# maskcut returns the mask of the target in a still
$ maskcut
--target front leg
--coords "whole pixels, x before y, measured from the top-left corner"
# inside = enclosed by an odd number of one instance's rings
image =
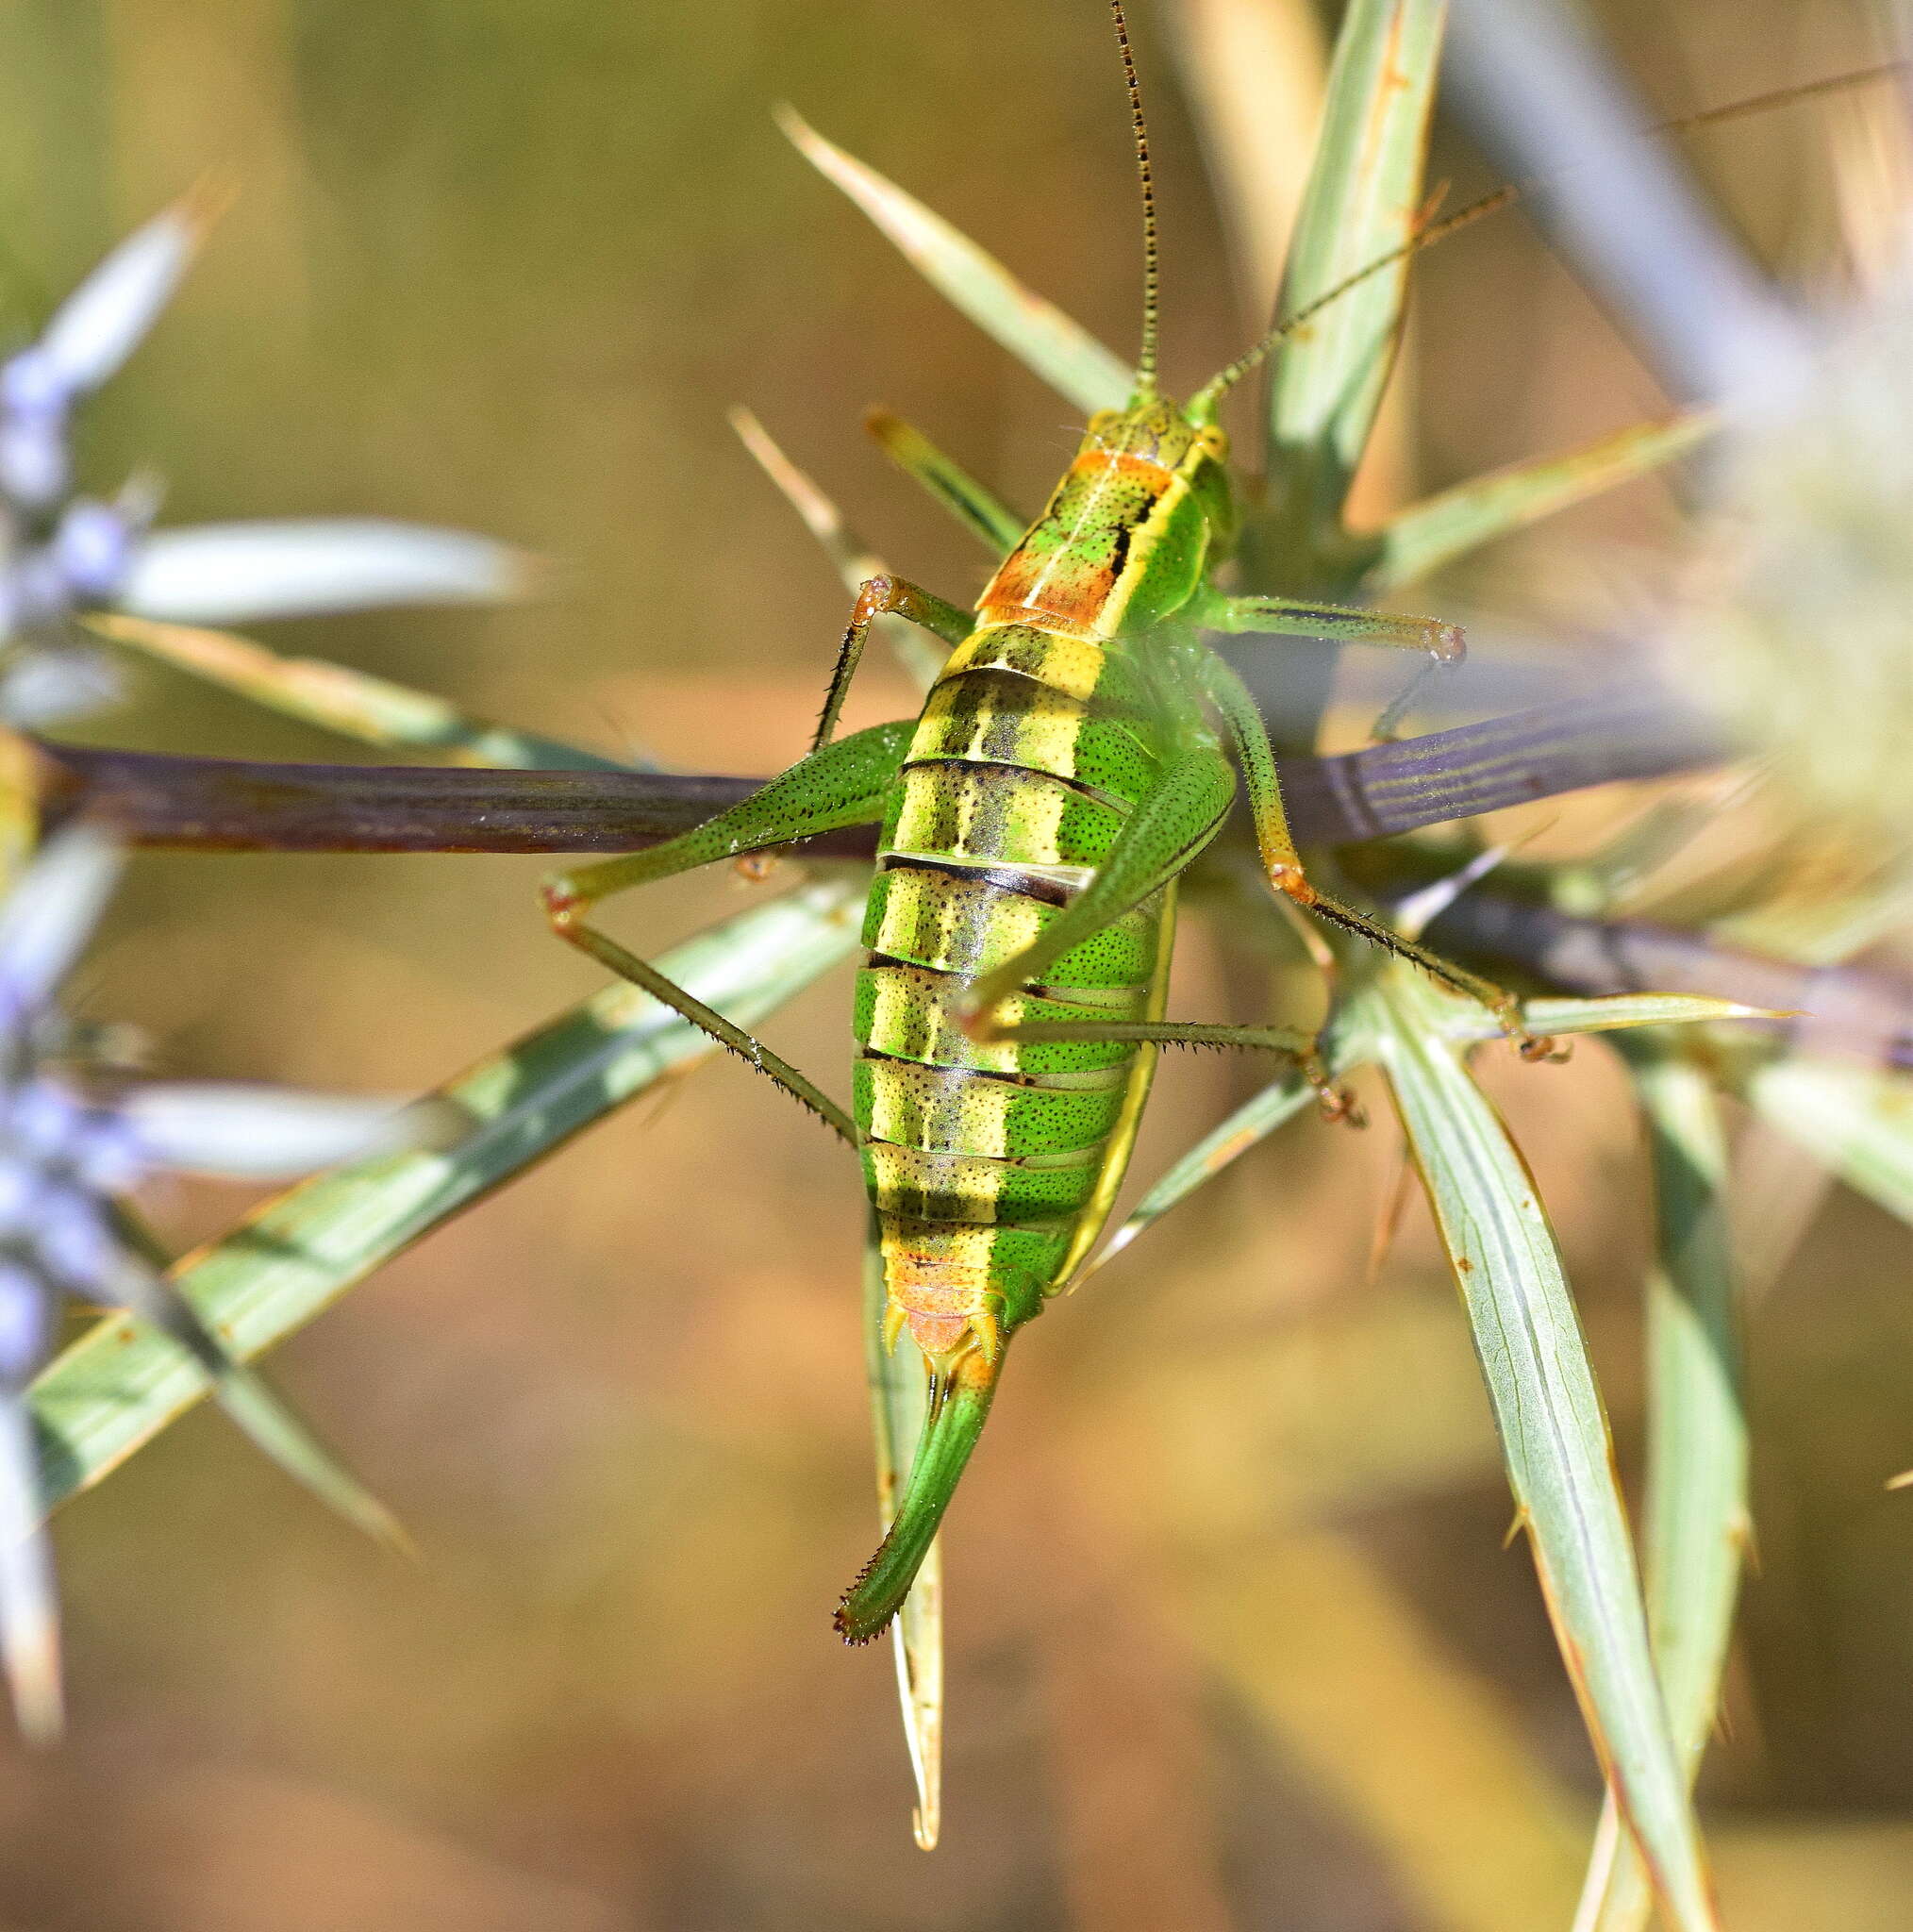
[[[865,581],[857,593],[813,741],[812,751],[821,750],[832,739],[851,682],[862,656],[873,622],[878,615],[894,614],[919,625],[954,647],[964,641],[975,626],[973,615],[901,577],[879,575]]]
[[[1356,642],[1422,651],[1443,665],[1458,664],[1465,656],[1465,637],[1461,627],[1428,618],[1389,614],[1355,608],[1269,596],[1231,596],[1206,591],[1189,608],[1189,622],[1224,633],[1317,638],[1336,642]]]

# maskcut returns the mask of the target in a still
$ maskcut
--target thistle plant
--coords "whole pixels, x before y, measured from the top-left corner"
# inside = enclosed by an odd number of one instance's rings
[[[1334,665],[1298,656],[1282,691],[1283,784],[1301,838],[1348,852],[1345,869],[1406,931],[1531,979],[1524,1022],[1538,1035],[1613,1034],[1654,1152],[1657,1247],[1647,1288],[1648,1472],[1639,1555],[1616,1474],[1604,1407],[1561,1255],[1523,1158],[1475,1073],[1495,1024],[1393,961],[1341,948],[1325,1056],[1337,1079],[1372,1068],[1399,1117],[1459,1292],[1524,1531],[1606,1790],[1578,1923],[1606,1932],[1642,1927],[1655,1905],[1683,1932],[1717,1923],[1690,1789],[1717,1707],[1748,1519],[1723,1101],[1744,1101],[1892,1212],[1913,1217],[1913,1150],[1903,1074],[1833,1051],[1901,1055],[1913,1015],[1901,988],[1851,967],[1838,982],[1813,975],[1845,949],[1806,943],[1755,888],[1724,878],[1698,916],[1655,897],[1656,867],[1688,845],[1698,815],[1672,795],[1661,817],[1570,864],[1483,848],[1468,818],[1616,779],[1673,778],[1738,755],[1746,724],[1641,680],[1327,758],[1313,744]],[[21,638],[90,631],[347,737],[468,766],[268,766],[43,744],[35,756],[47,808],[101,819],[129,842],[182,850],[629,852],[707,820],[753,782],[661,772],[462,713],[440,698],[202,627],[386,599],[498,595],[519,575],[507,554],[472,540],[351,525],[154,532],[149,491],[95,504],[70,497],[59,435],[69,402],[115,366],[176,277],[195,216],[176,212],[88,288],[118,290],[119,330],[81,331],[79,297],[25,357],[0,475],[21,525]],[[282,1339],[377,1267],[715,1043],[675,1013],[620,983],[501,1049],[438,1091],[431,1143],[365,1152],[295,1187],[160,1275],[147,1274],[92,1201],[192,1149],[163,1138],[164,1089],[33,1103],[12,1158],[34,1208],[19,1256],[20,1374],[37,1355],[48,1294],[127,1267],[115,1313],[63,1349],[29,1390],[44,1507],[96,1482],[208,1392],[255,1389],[233,1366]],[[1348,511],[1402,328],[1446,14],[1439,0],[1352,0],[1325,81],[1323,128],[1295,223],[1277,313],[1300,316],[1380,262],[1283,346],[1254,434],[1267,471],[1240,542],[1240,591],[1364,603],[1394,595],[1479,546],[1696,448],[1719,427],[1711,407],[1464,484],[1360,527]],[[790,114],[785,131],[940,291],[1079,411],[1122,407],[1129,365],[906,190]],[[854,832],[807,843],[793,891],[735,915],[662,958],[662,971],[734,1025],[748,1027],[850,954],[872,841]],[[922,1843],[938,1838],[944,1675],[941,1596],[932,1564],[899,1619],[896,1649]],[[1293,1071],[1270,1082],[1145,1191],[1086,1276],[1310,1105],[1310,1084]],[[108,866],[98,845],[55,843],[15,889],[23,928],[37,902],[64,905],[61,943],[17,1004],[37,1015],[87,926]],[[915,1363],[878,1346],[881,1292],[867,1309],[881,1500],[887,1512],[923,1417]],[[886,449],[998,549],[1025,521],[896,418],[875,425]],[[746,440],[852,588],[883,569],[876,553],[753,419]],[[1265,953],[1281,944],[1271,917],[1243,911],[1239,854],[1224,842],[1198,887]],[[1898,495],[1861,465],[1840,479],[1868,508],[1841,529],[1890,530]],[[48,1721],[30,1636],[15,1639],[16,1695],[28,1721]],[[1220,154],[1218,190],[1242,227],[1261,191]],[[1867,1037],[1798,1019],[1835,984]],[[1886,926],[1890,903],[1864,895],[1842,928],[1854,947]],[[311,1448],[289,1458],[336,1500],[358,1494]],[[1760,632],[1784,675],[1801,623],[1767,614]],[[1817,558],[1876,593],[1878,555]],[[301,1107],[286,1099],[268,1109],[306,1157]],[[47,348],[99,338],[125,344],[112,357]],[[1254,105],[1258,75],[1209,75]],[[42,1090],[33,1047],[21,1091]]]
[[[429,1139],[435,1116],[391,1100],[335,1098],[276,1089],[138,1080],[91,1059],[56,1003],[58,988],[87,942],[121,867],[111,838],[80,823],[55,836],[10,880],[0,912],[0,1646],[22,1733],[44,1742],[62,1724],[57,1616],[25,1389],[45,1357],[63,1300],[133,1310],[191,1360],[231,1415],[288,1472],[372,1535],[403,1547],[398,1524],[177,1294],[129,1199],[144,1180],[166,1170],[274,1179]],[[108,501],[77,492],[70,443],[75,410],[120,368],[166,307],[212,212],[204,193],[165,211],[114,250],[54,313],[38,338],[0,364],[0,717],[15,727],[75,716],[109,694],[102,658],[76,631],[79,620],[108,611],[200,618],[285,615],[396,601],[488,599],[510,592],[523,575],[520,561],[505,547],[454,533],[368,522],[266,523],[154,531],[158,484],[136,477]],[[31,780],[9,736],[3,791],[17,840],[37,816]]]

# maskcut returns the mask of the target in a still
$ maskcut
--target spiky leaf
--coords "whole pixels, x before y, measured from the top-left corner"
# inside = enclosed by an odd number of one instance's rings
[[[1290,1070],[1276,1078],[1235,1110],[1153,1183],[1098,1253],[1077,1274],[1078,1284],[1103,1266],[1166,1213],[1208,1182],[1309,1104],[1312,1091],[1299,1071]]]
[[[1289,257],[1277,314],[1291,314],[1408,240],[1419,208],[1429,120],[1446,17],[1446,0],[1354,0],[1344,16],[1329,75],[1322,132]],[[1296,533],[1334,530],[1372,426],[1393,358],[1409,269],[1405,261],[1383,271],[1322,311],[1279,349],[1269,387],[1268,469],[1286,501],[1282,522]]]
[[[434,1096],[468,1116],[468,1131],[448,1145],[356,1162],[295,1187],[175,1266],[171,1276],[206,1324],[242,1359],[273,1345],[388,1259],[666,1074],[716,1050],[706,1035],[622,981],[458,1076]],[[96,1481],[208,1392],[204,1374],[174,1341],[126,1316],[105,1319],[63,1351],[34,1383],[30,1401],[42,1437],[42,1495],[49,1507]],[[753,1024],[843,957],[855,941],[857,892],[848,882],[816,883],[698,935],[659,961],[665,973],[743,1024]]]
[[[1656,1253],[1648,1279],[1649,1399],[1645,1564],[1650,1629],[1668,1716],[1691,1783],[1714,1724],[1749,1527],[1747,1424],[1741,1402],[1732,1250],[1728,1228],[1726,1145],[1714,1085],[1705,1071],[1667,1039],[1647,1035],[1621,1039],[1649,1127],[1656,1215]],[[1652,1888],[1610,1796],[1605,1807],[1576,1923],[1588,1932],[1643,1932],[1653,1907]]]
[[[645,767],[637,760],[619,761],[589,750],[473,717],[443,698],[323,659],[288,658],[234,633],[106,612],[89,619],[89,627],[104,638],[288,716],[363,743],[446,753],[458,763],[485,768],[609,770]]]
[[[1464,1065],[1465,1048],[1443,1038],[1444,1011],[1454,1003],[1406,966],[1394,966],[1356,995],[1356,1015],[1385,1071],[1470,1318],[1510,1479],[1561,1646],[1598,1755],[1677,1932],[1715,1932],[1715,1916],[1686,1778],[1656,1683],[1640,1586],[1601,1400],[1565,1273],[1533,1180],[1503,1123]]]
[[[1041,379],[1086,412],[1123,406],[1134,387],[1134,370],[1054,305],[1030,291],[966,236],[886,178],[814,131],[792,108],[778,112],[779,125],[808,160],[856,202],[936,289]]]
[[[1614,1031],[1636,1027],[1739,1021],[1779,1021],[1792,1016],[1785,1012],[1705,995],[1649,991],[1588,998],[1535,998],[1522,1003],[1522,1018],[1530,1033],[1562,1036]],[[1497,1018],[1482,1008],[1456,1006],[1444,1024],[1450,1039],[1485,1041],[1498,1037],[1503,1030]]]
[[[941,1557],[940,1541],[934,1540],[891,1628],[896,1661],[900,1708],[917,1794],[912,1824],[916,1843],[924,1850],[934,1849],[940,1837],[944,1678]],[[888,1293],[874,1224],[867,1232],[864,1265],[864,1345],[873,1424],[880,1526],[887,1533],[894,1517],[903,1480],[911,1466],[926,1411],[927,1366],[908,1333],[898,1335],[893,1347],[887,1346],[884,1332]]]
[[[1667,421],[1637,425],[1562,456],[1507,467],[1475,478],[1408,507],[1379,530],[1380,553],[1369,568],[1366,584],[1375,593],[1415,582],[1486,543],[1535,523],[1565,508],[1648,474],[1697,447],[1719,426],[1714,412],[1695,412]]]
[[[1902,1220],[1913,1225],[1913,1078],[1858,1064],[1789,1057],[1757,1068],[1743,1083],[1745,1096],[1766,1122],[1854,1188]]]

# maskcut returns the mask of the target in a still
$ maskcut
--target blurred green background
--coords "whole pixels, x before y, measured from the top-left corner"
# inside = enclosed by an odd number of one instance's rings
[[[827,1613],[874,1533],[857,1311],[859,1195],[853,1165],[767,1085],[724,1064],[640,1105],[377,1277],[274,1358],[274,1371],[414,1529],[422,1568],[384,1561],[201,1413],[59,1519],[75,1730],[57,1755],[0,1754],[0,1924],[94,1932],[907,1928],[1519,1932],[1568,1923],[1599,1784],[1509,1511],[1464,1327],[1418,1202],[1377,1278],[1364,1283],[1374,1225],[1395,1186],[1396,1134],[1292,1127],[1032,1332],[947,1539],[953,1641],[945,1848],[916,1853],[887,1653],[844,1653]],[[724,427],[724,406],[746,401],[900,569],[967,601],[983,565],[859,434],[864,406],[900,408],[1019,505],[1037,503],[1075,441],[1067,409],[940,304],[771,128],[778,98],[947,213],[1117,346],[1135,337],[1139,245],[1119,74],[1096,0],[589,5],[561,0],[12,0],[0,10],[0,290],[18,335],[127,227],[213,168],[241,189],[174,315],[91,415],[91,482],[157,464],[175,519],[360,510],[469,525],[557,558],[553,594],[533,608],[281,626],[271,640],[441,691],[494,716],[702,770],[769,772],[802,750],[845,610],[836,579]],[[1913,1874],[1913,1502],[1881,1486],[1912,1459],[1913,1323],[1905,1233],[1839,1193],[1751,1320],[1759,1553],[1705,1795],[1731,1923],[1746,1932],[1904,1927]],[[82,1010],[142,1024],[165,1071],[399,1091],[433,1082],[591,988],[592,972],[543,935],[530,860],[148,857],[78,986]],[[1430,257],[1371,507],[1655,413],[1665,402],[1597,310],[1515,216]],[[1565,1069],[1494,1071],[1559,1223],[1628,1457],[1646,1212],[1639,1144],[1614,1063],[1591,1043]],[[1633,0],[1602,10],[1656,111],[1675,113],[1873,58],[1862,6]],[[1186,391],[1246,341],[1265,291],[1232,281],[1176,60],[1216,2],[1155,0],[1137,21],[1162,181],[1169,383]],[[1663,570],[1678,505],[1655,483],[1554,522],[1454,581],[1457,608],[1603,615]],[[1818,107],[1717,132],[1690,145],[1730,215],[1770,264],[1809,279],[1838,269],[1827,149],[1859,110]],[[175,750],[336,759],[349,749],[138,666],[102,740]],[[1167,1070],[1137,1164],[1146,1176],[1219,1115],[1244,1075],[1210,1058]],[[724,874],[657,888],[610,920],[652,952],[758,891]],[[770,1027],[778,1048],[841,1088],[848,985],[839,974]],[[1196,925],[1178,963],[1177,1010],[1217,1014],[1245,991]],[[1298,154],[1322,25],[1301,0],[1242,0],[1290,33]],[[178,1184],[150,1205],[181,1242],[230,1220],[245,1191]],[[1492,176],[1446,125],[1432,171],[1465,194]],[[887,664],[860,684],[855,724],[911,708]]]

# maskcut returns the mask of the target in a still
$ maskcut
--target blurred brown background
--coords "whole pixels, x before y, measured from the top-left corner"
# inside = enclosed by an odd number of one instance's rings
[[[725,1064],[640,1105],[371,1282],[275,1357],[274,1372],[416,1531],[424,1567],[384,1562],[202,1413],[60,1519],[75,1727],[68,1748],[35,1763],[0,1753],[0,1924],[107,1932],[911,1928],[1521,1932],[1567,1923],[1599,1786],[1509,1513],[1465,1330],[1418,1205],[1377,1282],[1362,1285],[1373,1223],[1392,1186],[1395,1137],[1295,1125],[1031,1333],[948,1537],[954,1654],[945,1848],[916,1853],[887,1654],[843,1652],[827,1612],[874,1533],[856,1305],[859,1203],[853,1166],[768,1086]],[[150,459],[171,479],[174,518],[362,510],[470,525],[562,559],[560,591],[536,608],[282,626],[272,639],[445,691],[491,714],[700,769],[765,773],[801,751],[845,608],[833,575],[724,428],[724,406],[747,401],[900,568],[967,600],[982,563],[860,436],[864,405],[902,408],[1019,505],[1037,502],[1074,441],[1068,410],[940,305],[771,128],[778,98],[930,200],[1117,346],[1135,336],[1139,252],[1119,73],[1096,0],[589,5],[562,0],[19,0],[0,9],[0,291],[21,334],[110,241],[211,166],[243,187],[175,315],[92,414],[92,480]],[[1913,1316],[1903,1232],[1838,1195],[1751,1325],[1761,1555],[1706,1792],[1733,1924],[1886,1932],[1913,1917],[1913,1504],[1880,1484],[1913,1459]],[[431,1083],[590,989],[593,974],[542,934],[529,861],[158,857],[143,860],[82,987],[84,1010],[140,1022],[168,1070],[390,1091]],[[1518,217],[1472,232],[1422,265],[1391,489],[1424,489],[1655,412],[1655,385]],[[1628,1455],[1645,1207],[1638,1141],[1612,1062],[1589,1045],[1566,1069],[1494,1070],[1557,1216]],[[1657,112],[1674,113],[1873,57],[1860,6],[1639,1],[1603,9]],[[1186,391],[1248,337],[1171,50],[1184,17],[1160,0],[1138,23],[1163,185],[1169,380]],[[1452,587],[1462,607],[1546,613],[1622,595],[1677,526],[1672,494],[1648,484],[1495,551]],[[1825,107],[1708,134],[1692,150],[1758,251],[1791,276],[1835,273]],[[324,759],[353,752],[150,670],[97,735],[154,747]],[[1153,1174],[1240,1091],[1209,1058],[1166,1074],[1137,1167]],[[727,874],[657,888],[612,919],[654,952],[753,891]],[[841,1087],[848,977],[839,974],[773,1024],[779,1049]],[[208,1186],[154,1203],[181,1241],[221,1225],[248,1197]],[[1177,1008],[1221,1011],[1227,975],[1192,928]],[[1445,126],[1434,167],[1464,193],[1491,177]],[[910,704],[887,665],[861,685],[857,723]],[[1308,47],[1314,15],[1268,0]]]

